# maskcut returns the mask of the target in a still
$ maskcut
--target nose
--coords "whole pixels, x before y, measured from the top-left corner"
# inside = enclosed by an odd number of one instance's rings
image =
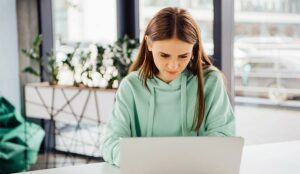
[[[170,61],[167,66],[169,70],[177,70],[179,67],[179,63],[176,61]]]

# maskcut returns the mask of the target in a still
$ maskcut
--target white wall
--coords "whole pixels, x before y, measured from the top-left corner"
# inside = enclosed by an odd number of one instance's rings
[[[19,71],[19,58],[18,49],[17,28],[16,5],[16,0],[0,0],[0,93],[5,97],[13,104],[14,104],[17,110],[20,111],[20,92]]]

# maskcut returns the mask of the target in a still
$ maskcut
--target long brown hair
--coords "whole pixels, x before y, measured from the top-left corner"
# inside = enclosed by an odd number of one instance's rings
[[[193,50],[193,56],[187,68],[192,74],[197,75],[198,79],[198,102],[196,102],[196,106],[197,120],[194,124],[194,129],[195,131],[199,130],[203,120],[205,106],[204,105],[203,77],[203,68],[210,66],[212,63],[211,61],[204,51],[201,37],[200,30],[196,22],[186,10],[179,8],[172,7],[168,7],[161,10],[151,19],[146,29],[143,40],[141,43],[137,57],[133,63],[129,70],[130,72],[135,71],[140,69],[139,75],[144,81],[145,86],[148,88],[147,83],[147,79],[152,77],[158,74],[158,70],[154,63],[153,57],[152,53],[148,49],[147,44],[145,38],[146,34],[150,39],[152,41],[156,41],[177,38],[181,40],[194,45]]]

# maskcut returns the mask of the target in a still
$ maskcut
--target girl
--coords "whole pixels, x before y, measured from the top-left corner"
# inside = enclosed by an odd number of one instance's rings
[[[213,66],[209,58],[204,51],[199,28],[196,22],[186,10],[178,8],[164,8],[157,13],[150,21],[148,25],[136,59],[130,69],[130,73],[123,79],[117,92],[113,111],[103,133],[102,142],[102,152],[104,160],[112,164],[119,166],[119,141],[121,137],[145,137],[158,136],[162,137],[179,136],[233,136],[235,131],[235,127],[233,111],[224,85],[222,76],[218,69]]]

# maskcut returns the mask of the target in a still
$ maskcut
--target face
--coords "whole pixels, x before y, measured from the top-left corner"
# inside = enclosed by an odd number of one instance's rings
[[[168,83],[175,79],[184,71],[192,57],[193,44],[188,43],[180,40],[176,38],[174,38],[166,40],[156,41],[152,41],[146,36],[145,38],[147,43],[148,49],[148,50],[152,52],[154,60],[154,62],[159,72],[157,75],[160,79],[167,83]]]

